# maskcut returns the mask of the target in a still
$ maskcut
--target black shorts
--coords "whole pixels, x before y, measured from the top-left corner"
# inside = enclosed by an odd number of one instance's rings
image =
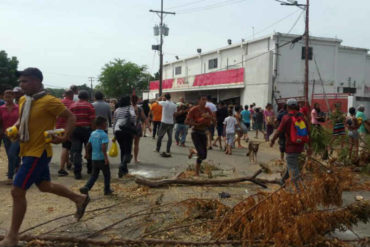
[[[208,130],[213,138],[214,135],[215,126],[214,125],[210,125],[208,128]]]
[[[71,141],[67,141],[62,143],[62,148],[64,148],[68,150],[72,149],[71,148],[71,144],[72,145]]]
[[[224,126],[223,125],[219,125],[217,126],[217,130],[218,136],[222,137],[221,136],[223,137],[224,135],[225,137],[224,132]]]
[[[281,137],[280,135],[278,142],[279,146],[279,149],[281,153],[285,153],[286,142],[286,138],[285,137]]]

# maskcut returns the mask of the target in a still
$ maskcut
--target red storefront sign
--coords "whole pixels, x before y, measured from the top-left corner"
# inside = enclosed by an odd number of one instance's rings
[[[239,83],[243,83],[244,81],[244,68],[238,68],[240,69],[236,69],[221,71],[204,74],[201,74],[196,76],[194,81],[193,86],[206,86],[215,85],[226,84]]]
[[[162,89],[171,89],[173,85],[174,79],[167,79],[162,81]],[[150,87],[149,85],[150,90],[158,90],[159,88],[159,80],[157,81],[151,81],[150,83]]]
[[[238,84],[244,84],[244,68],[237,68],[239,69],[234,69],[222,71],[212,72],[213,73],[202,74],[187,78],[187,80],[184,78],[177,78],[175,84],[175,79],[171,79],[163,80],[162,89],[174,89],[194,86],[192,87],[213,86],[219,85]],[[150,90],[159,90],[159,81],[151,81],[149,86]],[[190,83],[194,77],[193,84]]]

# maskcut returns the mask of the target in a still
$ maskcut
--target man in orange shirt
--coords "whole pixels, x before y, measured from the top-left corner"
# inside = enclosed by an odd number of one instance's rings
[[[161,125],[162,113],[162,107],[158,102],[163,100],[162,97],[159,97],[151,106],[151,111],[153,118],[153,139],[155,139],[156,134],[159,129],[160,123]]]

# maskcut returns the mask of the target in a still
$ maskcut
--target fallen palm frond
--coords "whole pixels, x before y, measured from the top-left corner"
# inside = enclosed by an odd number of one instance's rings
[[[312,161],[308,161],[306,168],[313,172],[304,182],[304,189],[298,193],[293,193],[285,189],[280,189],[272,193],[261,192],[256,196],[249,197],[232,208],[215,230],[213,235],[213,239],[234,240],[242,240],[246,243],[254,243],[255,241],[272,242],[277,246],[302,246],[306,244],[318,241],[324,237],[325,233],[338,229],[351,226],[359,221],[367,222],[370,217],[370,204],[368,201],[358,202],[347,207],[331,210],[319,210],[319,207],[342,206],[342,194],[345,183],[342,182],[352,178],[339,172],[336,168],[324,169],[319,165]]]

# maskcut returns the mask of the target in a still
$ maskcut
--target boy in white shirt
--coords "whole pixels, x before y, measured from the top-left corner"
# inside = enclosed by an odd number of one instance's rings
[[[233,115],[232,111],[227,112],[229,116],[226,118],[225,119],[223,125],[224,123],[224,131],[226,135],[226,150],[225,154],[227,154],[231,155],[232,153],[232,147],[234,143],[235,135],[235,126],[239,124],[238,123],[236,119]]]

